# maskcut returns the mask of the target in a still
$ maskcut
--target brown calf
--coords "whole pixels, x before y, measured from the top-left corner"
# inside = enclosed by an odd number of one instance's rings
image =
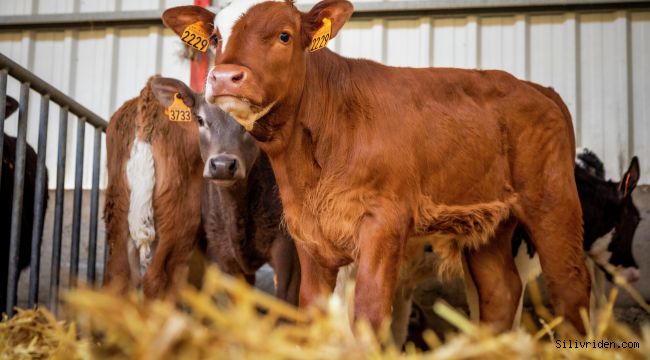
[[[302,13],[290,2],[266,2],[251,7],[235,24],[227,42],[220,41],[221,31],[209,22],[202,23],[216,41],[216,59],[206,87],[206,101],[218,104],[251,132],[270,159],[279,187],[287,225],[297,244],[301,265],[301,305],[311,304],[316,297],[332,290],[339,267],[357,261],[355,318],[367,318],[376,329],[390,313],[392,299],[408,239],[424,235],[434,236],[433,249],[441,258],[441,271],[460,271],[463,255],[467,260],[467,269],[478,290],[481,319],[505,330],[511,326],[522,288],[510,250],[512,233],[517,223],[523,224],[537,248],[556,312],[566,316],[577,329],[584,331],[578,308],[588,308],[589,280],[582,256],[581,211],[573,173],[574,143],[571,123],[556,100],[547,96],[544,91],[504,72],[433,68],[421,69],[388,67],[368,60],[346,59],[326,49],[308,53],[307,47],[328,18],[333,38],[354,11],[350,2],[339,0],[319,2],[307,13]],[[179,35],[189,24],[206,17],[205,10],[185,7],[165,12],[169,24]]]
[[[162,78],[154,80],[161,85],[154,91],[164,105],[178,92],[192,98],[188,101],[196,104],[194,117],[199,125],[199,145],[202,158],[205,164],[202,168],[204,180],[203,194],[201,198],[201,211],[206,242],[206,259],[215,263],[227,274],[243,276],[254,286],[256,271],[265,263],[270,263],[276,274],[276,293],[277,297],[297,306],[300,277],[300,266],[293,241],[281,225],[282,209],[274,176],[267,157],[261,153],[254,139],[233,119],[216,106],[207,104],[202,94],[195,93],[179,80]]]
[[[154,78],[151,78],[138,97],[127,101],[112,117],[107,130],[108,181],[104,214],[107,240],[110,251],[105,283],[121,292],[141,286],[148,298],[163,296],[171,289],[171,285],[185,277],[189,256],[195,244],[200,223],[200,198],[202,186],[202,162],[199,150],[197,126],[195,122],[170,122],[162,106],[154,95]]]

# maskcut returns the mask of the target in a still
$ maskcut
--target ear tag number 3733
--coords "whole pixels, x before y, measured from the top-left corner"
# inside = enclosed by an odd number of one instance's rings
[[[326,47],[327,44],[331,37],[331,21],[327,18],[323,18],[323,25],[318,29],[313,37],[309,50],[311,52],[313,52]]]
[[[188,122],[192,120],[192,116],[191,111],[187,105],[183,102],[178,92],[174,97],[173,103],[166,109],[165,113],[169,118],[170,121],[183,122]]]
[[[202,52],[206,52],[208,48],[210,35],[204,29],[204,24],[201,20],[186,27],[182,33],[181,40],[191,47],[198,50]]]

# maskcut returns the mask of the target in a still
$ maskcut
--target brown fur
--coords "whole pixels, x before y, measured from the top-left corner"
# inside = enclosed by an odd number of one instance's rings
[[[437,68],[418,69],[389,67],[371,61],[344,58],[325,48],[311,54],[305,50],[323,18],[331,19],[333,37],[352,14],[352,4],[343,0],[326,0],[316,4],[309,13],[300,13],[291,3],[267,2],[254,6],[236,22],[225,50],[219,44],[206,91],[207,102],[217,103],[251,131],[269,157],[278,183],[288,228],[296,242],[301,264],[301,305],[306,306],[325,291],[331,291],[338,267],[356,261],[358,265],[354,315],[368,319],[377,330],[389,313],[408,239],[423,230],[444,235],[434,249],[446,248],[442,256],[449,261],[464,253],[479,293],[481,318],[503,329],[516,310],[514,298],[519,296],[520,284],[510,280],[517,277],[509,245],[504,240],[515,220],[524,225],[537,247],[557,313],[565,315],[577,329],[583,330],[578,308],[588,305],[589,281],[582,256],[581,211],[573,175],[574,143],[572,127],[561,102],[541,87],[519,80],[506,72]],[[281,41],[283,32],[290,35],[288,42]],[[262,116],[251,115],[268,108]],[[179,11],[189,18],[187,8]],[[206,31],[220,32],[208,25]]]
[[[107,132],[108,181],[104,214],[109,250],[109,259],[105,283],[121,292],[142,285],[146,297],[162,296],[169,292],[174,282],[183,277],[191,251],[195,243],[200,222],[200,199],[202,180],[202,163],[199,150],[196,123],[173,123],[168,120],[163,108],[154,97],[151,87],[151,78],[138,97],[130,100],[120,107],[111,118]],[[156,231],[156,247],[154,256],[143,278],[130,269],[128,257],[128,243],[130,239],[127,220],[128,216],[130,191],[126,174],[126,166],[136,132],[139,139],[152,144],[155,168],[155,184],[153,197],[154,219]]]

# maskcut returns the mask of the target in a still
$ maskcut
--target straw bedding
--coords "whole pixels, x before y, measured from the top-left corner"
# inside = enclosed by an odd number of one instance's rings
[[[533,324],[531,320],[520,330],[499,334],[473,324],[463,315],[442,302],[434,306],[433,310],[459,330],[440,339],[432,332],[425,333],[424,337],[432,350],[420,353],[410,344],[401,352],[389,341],[387,325],[377,340],[366,323],[357,324],[354,336],[345,317],[345,308],[336,297],[322,303],[322,311],[302,312],[248,286],[242,281],[225,276],[215,269],[209,269],[206,274],[203,289],[199,291],[188,286],[182,291],[178,305],[162,301],[144,302],[136,296],[118,297],[102,292],[79,288],[65,296],[65,314],[60,321],[45,309],[21,310],[11,319],[4,318],[0,325],[0,359],[92,359],[96,358],[127,359],[396,359],[508,359],[529,358],[552,359],[560,358],[573,359],[647,358],[650,353],[650,326],[636,333],[613,318],[612,311],[617,288],[611,293],[609,305],[601,311],[587,338],[640,342],[640,349],[557,349],[555,340],[563,338],[578,339],[575,334],[561,333],[560,318],[553,319],[538,298],[536,312],[540,320]],[[532,288],[533,300],[538,289]],[[625,289],[634,292],[627,285],[621,284]]]

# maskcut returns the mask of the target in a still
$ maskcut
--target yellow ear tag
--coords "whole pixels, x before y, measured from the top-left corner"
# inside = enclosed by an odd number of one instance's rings
[[[206,52],[208,48],[210,35],[204,29],[204,24],[201,20],[186,27],[182,33],[181,40],[191,47],[198,50],[202,52]]]
[[[192,114],[190,108],[181,100],[180,94],[176,93],[174,97],[173,103],[165,110],[165,114],[168,116],[170,121],[181,122],[188,122],[192,120]]]
[[[326,46],[331,37],[331,21],[327,18],[323,18],[323,24],[317,31],[313,37],[309,50],[311,52],[313,52],[326,47]]]

